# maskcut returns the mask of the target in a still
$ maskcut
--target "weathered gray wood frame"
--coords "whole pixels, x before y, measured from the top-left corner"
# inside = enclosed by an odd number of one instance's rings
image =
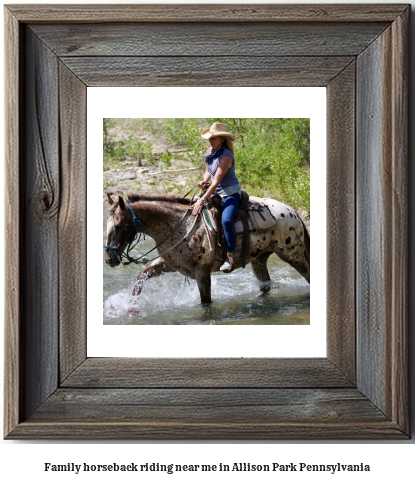
[[[190,439],[268,439],[409,438],[407,334],[407,152],[408,136],[407,93],[408,5],[214,5],[186,5],[24,6],[6,6],[6,171],[7,292],[6,313],[5,437],[9,439],[47,438]],[[328,167],[328,230],[327,359],[111,359],[86,357],[86,279],[85,270],[86,140],[86,86],[119,85],[146,86],[211,85],[211,73],[217,70],[216,85],[237,86],[309,85],[327,87]]]

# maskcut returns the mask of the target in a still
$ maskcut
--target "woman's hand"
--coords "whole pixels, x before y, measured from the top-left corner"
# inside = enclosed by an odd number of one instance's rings
[[[207,182],[205,180],[201,180],[198,184],[197,186],[200,188],[204,189],[205,187],[206,189]]]
[[[202,199],[200,199],[191,206],[192,210],[193,208],[192,215],[196,215],[201,212],[201,211],[203,207],[204,203]]]

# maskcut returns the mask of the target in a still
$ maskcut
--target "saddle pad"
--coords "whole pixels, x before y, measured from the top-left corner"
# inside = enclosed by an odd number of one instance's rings
[[[249,199],[250,202],[258,204],[262,206],[265,206],[264,199],[259,197],[254,196],[250,196]]]
[[[202,216],[209,230],[213,230],[215,232],[217,231],[215,218],[212,209],[207,209],[209,208],[204,207],[202,211]]]
[[[248,208],[246,209],[249,219],[249,228],[250,232],[262,231],[277,224],[278,221],[283,218],[294,215],[295,213],[294,209],[278,201],[268,198],[250,197],[250,202]],[[204,208],[202,212],[202,216],[209,231],[215,233],[217,232],[214,213],[214,209],[210,209]],[[239,212],[234,220],[235,231],[238,236],[243,234],[243,226]]]

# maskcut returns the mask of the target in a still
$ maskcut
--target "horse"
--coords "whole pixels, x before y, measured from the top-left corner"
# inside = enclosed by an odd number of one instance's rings
[[[193,216],[190,209],[191,199],[179,198],[166,195],[143,195],[136,193],[130,193],[125,202],[121,195],[115,203],[109,194],[107,199],[111,205],[107,222],[107,236],[105,250],[105,262],[111,267],[118,266],[122,261],[122,256],[128,257],[131,262],[139,262],[129,257],[129,249],[137,235],[139,229],[154,239],[159,256],[145,269],[138,276],[132,294],[138,296],[146,281],[163,273],[176,271],[189,278],[196,280],[202,304],[211,303],[211,273],[219,270],[221,262],[217,257],[215,239],[211,236],[201,218],[201,214]],[[267,269],[267,260],[274,253],[300,273],[310,283],[310,239],[306,226],[292,208],[285,206],[287,211],[283,213],[274,226],[262,231],[250,232],[249,253],[245,258],[246,263],[251,263],[252,270],[259,283],[261,292],[266,293],[270,288],[270,276]],[[235,268],[242,267],[242,239],[237,238],[236,251],[234,255]]]

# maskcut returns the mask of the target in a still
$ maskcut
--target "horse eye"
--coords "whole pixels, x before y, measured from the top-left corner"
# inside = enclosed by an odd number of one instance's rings
[[[119,224],[115,226],[115,230],[118,231],[120,230],[122,226]]]

